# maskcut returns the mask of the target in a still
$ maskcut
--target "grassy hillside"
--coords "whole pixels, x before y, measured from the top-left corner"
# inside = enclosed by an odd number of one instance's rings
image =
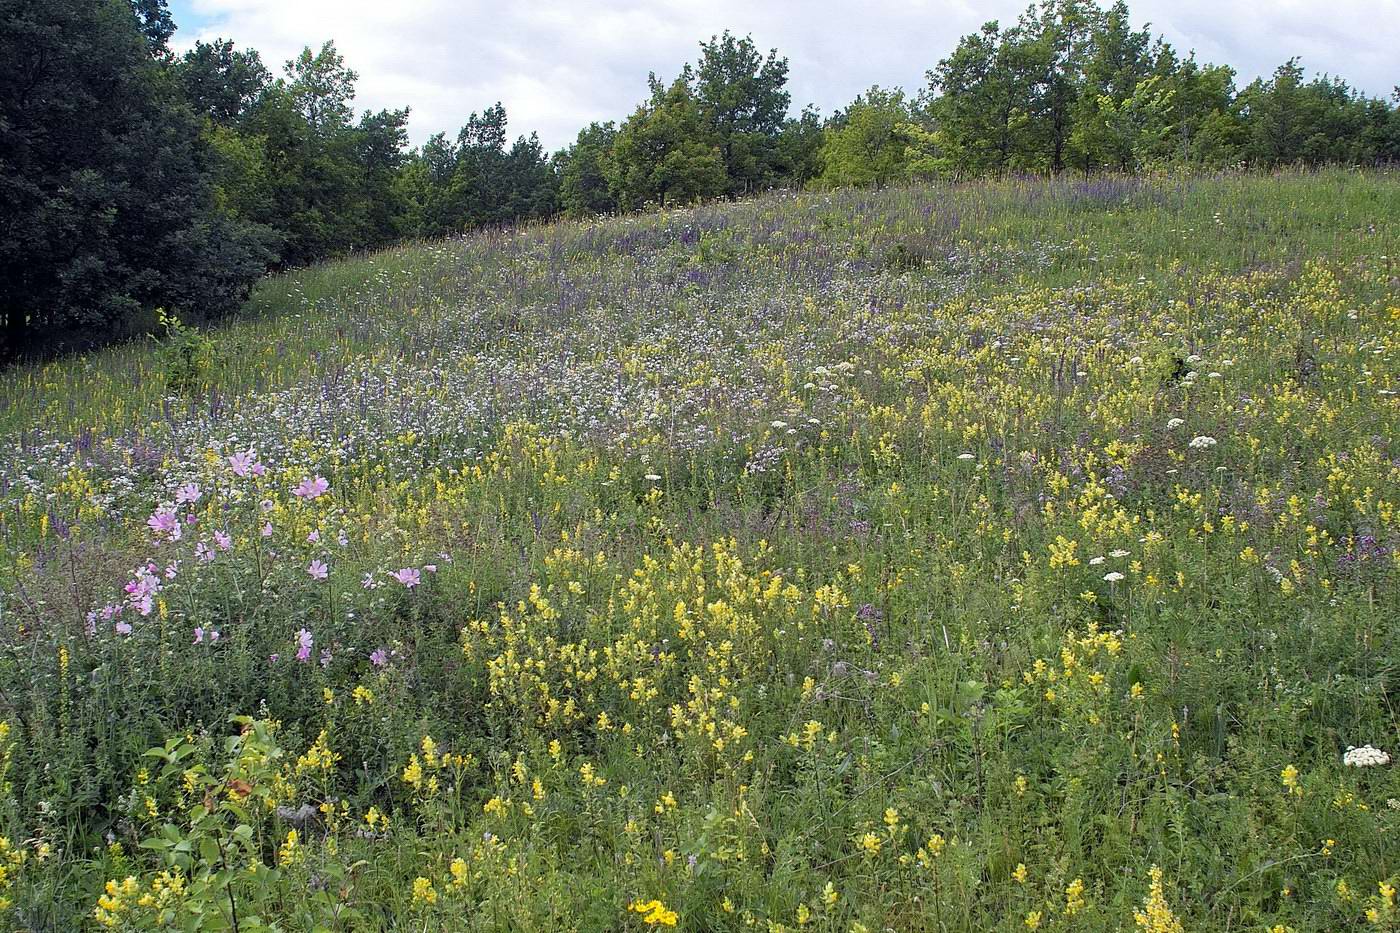
[[[1400,440],[1400,180],[1391,172],[1002,182],[953,187],[777,196],[740,204],[485,235],[394,250],[265,280],[241,323],[180,346],[140,345],[0,376],[0,773],[0,894],[19,929],[552,930],[1334,930],[1365,923],[1400,929],[1400,779],[1357,745],[1400,753]]]

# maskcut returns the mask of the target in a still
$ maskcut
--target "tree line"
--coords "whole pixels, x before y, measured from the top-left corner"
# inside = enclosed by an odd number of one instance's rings
[[[1400,159],[1400,88],[1391,100],[1364,95],[1332,76],[1307,78],[1297,59],[1240,88],[1230,67],[1201,63],[1133,24],[1122,1],[1105,10],[1088,0],[1038,0],[1010,27],[990,21],[930,69],[918,91],[873,87],[825,119],[812,106],[792,113],[787,59],[729,31],[701,43],[699,57],[669,82],[650,75],[646,96],[624,120],[590,124],[566,147],[549,154],[534,133],[510,138],[506,111],[499,102],[470,114],[456,136],[439,133],[417,148],[407,145],[408,108],[355,114],[356,75],[331,42],[305,50],[274,74],[255,51],[220,38],[175,55],[169,43],[175,28],[165,0],[0,0],[0,327],[0,358],[40,355],[138,334],[158,306],[207,321],[237,309],[260,274],[346,252],[492,225],[663,207],[784,187],[883,185],[914,179],[1007,173],[1130,172],[1164,166],[1267,168],[1284,164],[1371,163]]]

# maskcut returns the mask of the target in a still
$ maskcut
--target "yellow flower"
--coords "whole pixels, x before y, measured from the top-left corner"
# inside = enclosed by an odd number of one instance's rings
[[[1301,796],[1302,790],[1299,781],[1299,773],[1295,765],[1289,764],[1280,773],[1280,778],[1282,783],[1287,790],[1289,794]]]
[[[1025,884],[1028,878],[1028,869],[1024,863],[1018,863],[1016,868],[1013,872],[1011,876],[1018,884]]]
[[[1039,911],[1029,911],[1025,918],[1024,925],[1031,930],[1038,930],[1042,922],[1042,913]]]
[[[279,848],[277,858],[278,864],[285,867],[297,864],[304,858],[304,854],[297,830],[293,829],[288,832],[285,842]]]
[[[654,899],[650,901],[635,900],[629,905],[628,910],[640,914],[644,923],[653,926],[676,926],[678,917],[674,911],[667,909],[661,901]]]
[[[1163,871],[1155,865],[1150,870],[1151,881],[1148,894],[1144,900],[1142,910],[1135,912],[1134,917],[1138,928],[1146,933],[1184,933],[1184,928],[1172,912],[1165,898],[1163,883]]]
[[[1066,916],[1074,916],[1087,904],[1083,896],[1084,886],[1082,879],[1076,878],[1066,887],[1066,903],[1064,911]]]
[[[422,767],[417,755],[411,755],[408,764],[403,771],[402,776],[403,781],[416,788],[420,788],[423,778],[423,772]]]
[[[413,901],[430,905],[436,903],[438,896],[431,880],[425,877],[419,876],[413,881]]]

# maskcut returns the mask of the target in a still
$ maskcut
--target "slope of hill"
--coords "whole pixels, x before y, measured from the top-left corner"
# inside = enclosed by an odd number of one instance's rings
[[[208,336],[0,373],[0,561],[4,899],[20,928],[353,929],[1181,930],[1333,930],[1364,922],[1395,926],[1400,785],[1383,752],[1397,750],[1400,391],[1400,184],[1390,171],[1301,175],[1017,180],[951,187],[775,196],[733,205],[503,232],[396,249],[265,280],[243,321]]]

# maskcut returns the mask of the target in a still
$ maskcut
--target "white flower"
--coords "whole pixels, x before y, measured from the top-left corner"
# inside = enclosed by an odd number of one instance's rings
[[[645,479],[655,482],[661,480],[662,478],[659,474],[649,473],[645,475]]]
[[[1185,359],[1185,363],[1190,364],[1195,364],[1202,361],[1202,357],[1196,354],[1190,354]]]
[[[975,459],[975,454],[965,452],[958,455],[957,459],[964,461],[972,460]]]
[[[1110,552],[1109,556],[1118,559],[1129,556],[1129,551],[1122,549],[1116,549]]]
[[[1095,556],[1089,560],[1089,566],[1096,566],[1102,564],[1105,560],[1105,558],[1101,556]]]
[[[1368,744],[1361,747],[1349,747],[1343,757],[1343,764],[1348,767],[1365,767],[1386,765],[1390,763],[1390,757],[1387,753]]]
[[[1174,417],[1167,422],[1166,426],[1169,430],[1178,428],[1184,425],[1184,419]]]
[[[1112,571],[1104,575],[1103,579],[1107,582],[1112,583],[1118,582],[1124,579],[1124,574],[1116,571]]]
[[[1192,449],[1205,450],[1216,446],[1217,442],[1215,438],[1208,436],[1201,435],[1195,437],[1188,443]]]
[[[778,430],[784,429],[788,427],[788,423],[781,420],[775,420],[770,423],[771,428]]]

